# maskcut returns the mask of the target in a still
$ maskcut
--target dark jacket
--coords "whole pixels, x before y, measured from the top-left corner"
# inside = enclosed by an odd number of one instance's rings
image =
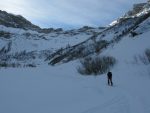
[[[112,74],[113,73],[109,72],[107,74],[108,79],[112,79]]]

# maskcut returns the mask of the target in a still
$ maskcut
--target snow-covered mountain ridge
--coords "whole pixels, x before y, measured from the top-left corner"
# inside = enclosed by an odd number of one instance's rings
[[[108,47],[117,43],[125,37],[128,36],[132,37],[136,37],[146,32],[148,32],[148,30],[150,26],[149,22],[150,20],[150,4],[149,2],[147,3],[142,3],[142,8],[134,13],[135,14],[131,16],[127,16],[127,15],[120,18],[119,18],[117,22],[111,26],[110,26],[103,31],[96,34],[90,37],[90,38],[83,42],[74,46],[64,49],[53,54],[49,57],[50,63],[51,64],[53,65],[60,62],[68,62],[68,61],[80,58],[97,53],[99,54]],[[133,8],[133,12],[135,9],[136,8]],[[136,6],[135,6],[133,7],[138,7]]]
[[[43,59],[42,63],[51,53],[56,51],[57,49],[64,48],[67,46],[72,46],[77,44],[87,39],[94,34],[102,31],[106,28],[102,27],[96,28],[85,26],[83,28],[64,31],[64,30],[60,28],[56,29],[50,28],[45,29],[41,29],[40,27],[34,25],[21,16],[10,14],[4,11],[0,11],[0,59],[2,63],[6,63],[7,65],[7,62],[12,63],[18,62],[18,59],[15,58],[15,54],[19,54],[20,56],[23,52],[25,54],[22,56],[26,56],[27,53],[28,55],[29,59],[25,61],[23,61],[24,59],[21,56],[20,60],[23,59],[20,63],[27,62],[35,62],[32,64],[39,64],[37,63],[39,59]],[[34,56],[34,60],[32,59],[33,55]],[[30,57],[29,58],[30,54],[32,57]],[[31,61],[29,61],[30,58],[31,58]],[[4,59],[6,60],[4,62],[3,58]]]

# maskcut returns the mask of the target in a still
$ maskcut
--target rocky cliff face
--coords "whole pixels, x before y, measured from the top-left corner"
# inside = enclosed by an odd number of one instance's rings
[[[7,27],[19,28],[24,29],[26,29],[37,30],[41,28],[39,27],[35,25],[34,25],[30,22],[20,15],[15,15],[8,13],[4,11],[1,11],[0,9],[0,25],[3,25]]]
[[[33,24],[22,16],[20,15],[16,15],[9,13],[5,12],[7,11],[1,11],[0,9],[0,25],[3,25],[7,27],[18,28],[26,30],[31,30],[36,31],[40,33],[50,33],[56,31],[62,31],[62,29],[58,28],[60,29],[46,28],[43,29],[38,26]]]
[[[126,14],[129,16],[133,16],[141,11],[146,4],[147,3],[139,3],[141,4],[136,4],[133,6],[133,10],[130,11]]]

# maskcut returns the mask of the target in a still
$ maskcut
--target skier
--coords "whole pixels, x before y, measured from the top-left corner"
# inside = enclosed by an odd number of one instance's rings
[[[112,72],[109,71],[107,74],[108,81],[108,85],[109,85],[113,86],[112,77]]]

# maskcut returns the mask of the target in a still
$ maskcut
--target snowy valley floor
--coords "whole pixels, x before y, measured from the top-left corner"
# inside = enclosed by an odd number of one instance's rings
[[[65,64],[54,67],[48,66],[43,66],[36,68],[24,68],[14,69],[10,68],[6,69],[0,69],[0,113],[150,113],[150,96],[149,98],[150,92],[150,74],[147,73],[148,69],[147,66],[124,63],[116,65],[112,72],[113,72],[113,80],[115,86],[111,87],[107,85],[107,80],[106,75],[96,76],[98,77],[92,76],[83,76],[78,74],[76,70],[77,64],[76,62],[72,62]]]

